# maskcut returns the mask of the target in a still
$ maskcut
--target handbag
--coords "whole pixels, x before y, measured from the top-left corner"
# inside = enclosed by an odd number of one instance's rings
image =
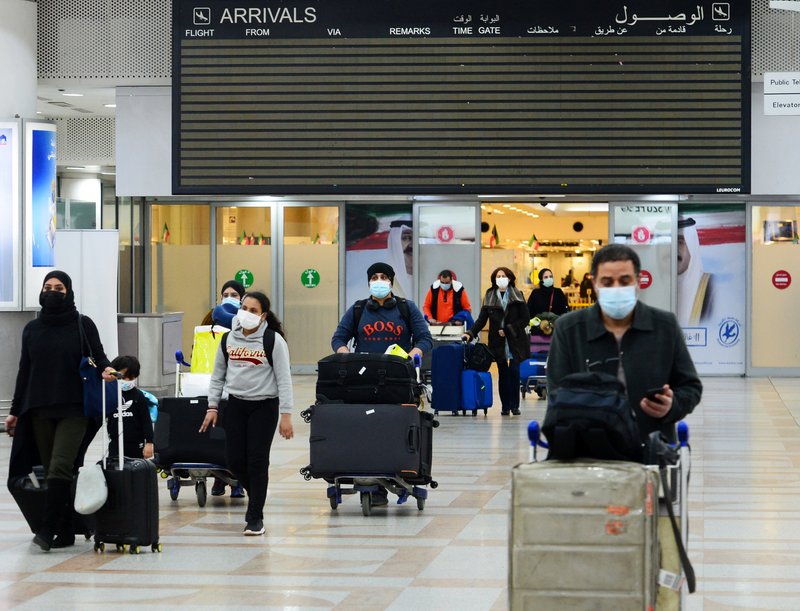
[[[82,356],[79,366],[79,374],[81,378],[83,387],[83,397],[84,415],[90,418],[103,418],[102,406],[103,402],[102,398],[103,388],[102,380],[92,354],[91,344],[87,341],[82,321],[82,316],[78,315],[78,322],[81,341],[81,352]],[[116,410],[117,404],[116,381],[105,385],[106,399],[106,415]],[[88,346],[88,356],[83,352]]]
[[[89,464],[81,467],[78,473],[75,492],[74,508],[77,513],[84,515],[90,515],[98,511],[106,502],[108,495],[108,489],[106,480],[101,464]]]
[[[477,342],[473,344],[467,344],[465,348],[465,369],[468,369],[483,372],[488,371],[494,361],[494,357],[490,349],[484,344]]]

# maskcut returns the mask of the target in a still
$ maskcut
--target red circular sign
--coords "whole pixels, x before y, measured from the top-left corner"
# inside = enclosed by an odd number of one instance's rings
[[[454,229],[450,226],[441,226],[437,232],[437,239],[441,242],[447,243],[452,241],[454,237]]]
[[[772,279],[772,283],[776,288],[781,290],[785,289],[789,287],[791,283],[791,276],[788,271],[782,270],[778,270],[773,274]]]
[[[651,238],[651,233],[648,227],[644,226],[638,226],[633,229],[632,234],[632,238],[634,242],[639,243],[648,243]]]
[[[642,289],[646,289],[652,284],[653,280],[652,275],[646,270],[642,269],[640,273],[639,286]]]

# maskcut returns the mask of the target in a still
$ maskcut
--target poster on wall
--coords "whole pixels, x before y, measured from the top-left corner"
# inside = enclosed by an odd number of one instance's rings
[[[45,275],[54,267],[55,261],[57,177],[56,171],[57,161],[57,139],[56,128],[54,124],[36,122],[25,122],[24,176],[25,234],[24,254],[25,308],[38,308],[38,294]]]
[[[19,239],[20,231],[20,211],[21,207],[19,186],[20,134],[19,123],[15,121],[0,122],[0,220],[0,292],[0,310],[17,310],[20,306]]]
[[[392,266],[395,272],[395,277],[392,290],[394,295],[413,299],[413,247],[412,206],[405,204],[396,205],[378,204],[347,204],[345,209],[346,213],[346,302],[347,308],[357,300],[366,298],[369,294],[368,281],[366,274],[368,267],[376,262],[385,262]]]
[[[744,205],[678,205],[677,317],[699,374],[745,374],[745,331],[746,283],[742,271],[746,269],[746,211]]]

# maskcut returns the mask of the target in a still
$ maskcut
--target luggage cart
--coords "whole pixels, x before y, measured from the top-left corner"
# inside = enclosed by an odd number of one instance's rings
[[[207,500],[207,478],[211,477],[219,479],[231,486],[238,486],[238,481],[233,473],[224,466],[212,463],[190,462],[178,462],[168,465],[159,465],[160,472],[162,479],[167,479],[166,484],[172,500],[177,501],[181,487],[194,486],[198,507],[205,507]],[[182,379],[186,374],[181,372],[181,366],[190,367],[184,359],[183,354],[180,350],[175,352],[176,364],[176,386],[175,397],[191,396],[184,394]],[[201,374],[187,374],[196,376]]]
[[[464,325],[444,324],[433,324],[429,323],[429,328],[433,341],[433,345],[431,350],[423,356],[421,365],[422,381],[429,386],[432,384],[432,377],[431,373],[432,363],[432,351],[439,346],[462,342],[461,338],[467,329]]]
[[[666,477],[670,484],[671,499],[666,498],[663,486],[659,493],[659,508],[666,507],[666,503],[670,503],[676,520],[679,524],[681,539],[684,549],[688,551],[689,528],[688,517],[688,489],[691,466],[691,451],[689,443],[689,427],[685,421],[677,422],[678,450],[678,461],[673,465],[666,465]],[[530,445],[529,462],[537,462],[537,447],[548,448],[548,444],[541,439],[541,429],[538,421],[532,420],[529,424],[527,430]],[[687,585],[687,577],[682,567],[677,582],[682,585],[679,590],[680,602],[680,609],[686,609],[687,599],[689,592]],[[658,470],[658,466],[652,465],[651,469]]]
[[[552,339],[552,335],[532,334],[530,338],[531,355],[529,359],[520,364],[520,381],[522,397],[524,399],[527,393],[535,392],[539,399],[547,399],[546,372],[546,365],[550,346]]]
[[[366,517],[370,515],[373,508],[372,493],[377,492],[381,486],[389,493],[397,495],[396,505],[402,505],[411,498],[416,499],[416,504],[419,511],[424,509],[428,493],[427,489],[398,477],[389,475],[377,477],[373,475],[360,476],[356,474],[338,476],[330,480],[325,479],[329,484],[326,493],[332,510],[336,510],[343,500],[343,496],[358,494],[360,499],[362,514]],[[436,481],[431,481],[429,486],[433,489],[439,486]],[[310,475],[304,474],[305,479],[310,479]]]

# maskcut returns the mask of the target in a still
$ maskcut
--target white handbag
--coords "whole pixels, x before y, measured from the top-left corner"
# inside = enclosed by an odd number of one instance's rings
[[[108,491],[106,479],[101,465],[97,463],[83,466],[79,470],[76,486],[74,508],[77,513],[84,515],[91,515],[98,511],[106,502],[108,495]]]

